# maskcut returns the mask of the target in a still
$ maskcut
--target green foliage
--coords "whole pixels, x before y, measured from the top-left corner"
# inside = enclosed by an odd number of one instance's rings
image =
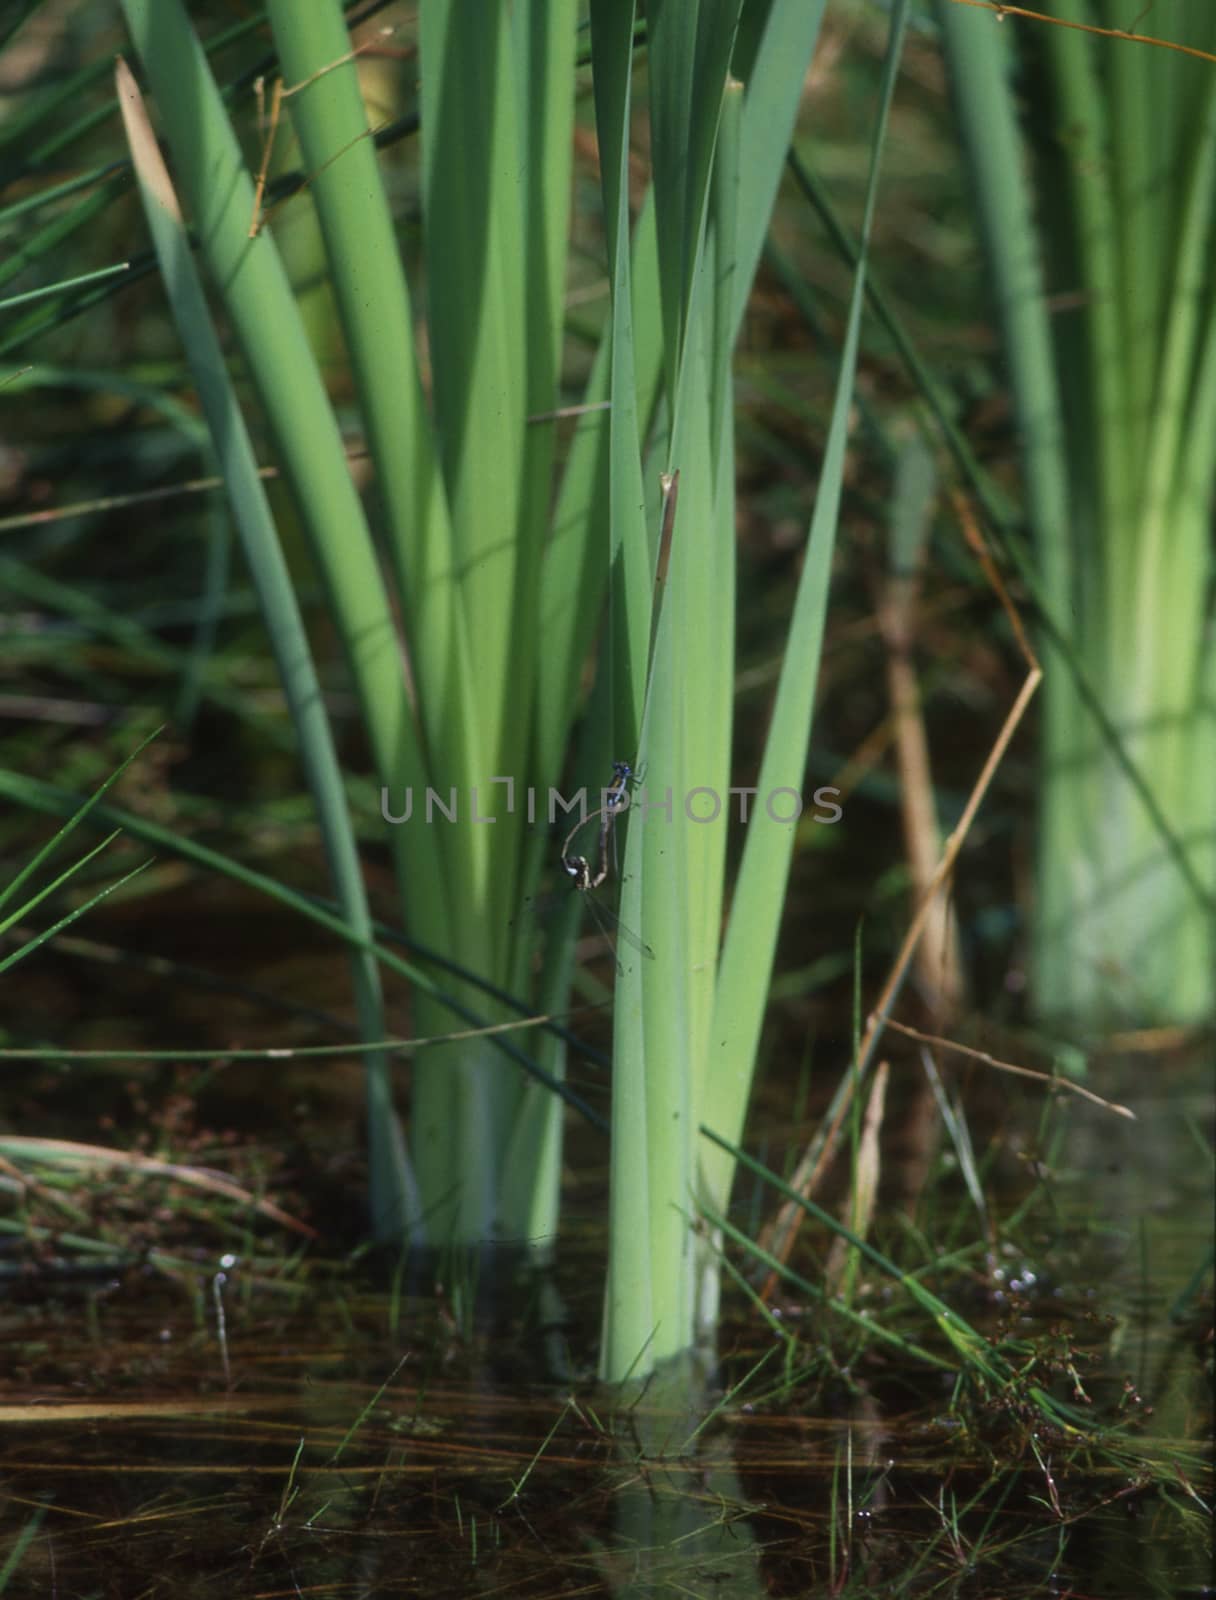
[[[1216,465],[1216,108],[1212,64],[1146,41],[1120,40],[1065,26],[993,27],[989,17],[944,2],[937,6],[979,205],[1019,418],[1035,562],[1030,576],[1042,610],[1048,646],[1035,930],[1035,1003],[1042,1013],[1094,1027],[1115,1022],[1187,1022],[1210,1017],[1216,1004],[1216,640],[1213,630],[1211,521]],[[1203,0],[1182,0],[1151,20],[1177,41],[1216,53],[1216,11]],[[1127,26],[1117,5],[1069,3],[1052,11],[1060,21]],[[1020,55],[1028,100],[1021,106],[1010,74]]]
[[[606,396],[611,410],[577,433],[551,518],[555,412],[561,374],[575,62],[572,18],[559,7],[496,8],[486,29],[459,27],[457,7],[434,0],[420,14],[421,204],[429,394],[418,362],[414,313],[341,15],[335,4],[269,6],[288,107],[310,183],[376,476],[387,563],[379,563],[364,510],[354,496],[334,417],[268,227],[250,236],[254,191],[220,92],[179,4],[126,0],[126,17],[167,133],[175,178],[271,430],[361,703],[380,786],[486,794],[499,773],[540,787],[560,779],[579,701],[574,686],[606,596],[608,624],[596,698],[603,719],[578,764],[593,786],[623,752],[647,765],[650,789],[729,791],[733,642],[734,453],[730,359],[823,7],[751,4],[740,36],[746,86],[728,80],[740,8],[653,6],[647,24],[654,195],[633,223],[628,164],[635,21],[622,7],[592,7],[592,66],[603,167],[613,312],[588,385],[588,406]],[[709,1067],[725,865],[725,817],[706,828],[683,818],[628,831],[625,908],[659,956],[643,974],[629,962],[617,992],[614,1154],[615,1238],[610,1291],[606,1371],[678,1351],[713,1319],[690,1249],[686,1210],[729,1189],[729,1167],[702,1170],[696,1128],[707,1115],[739,1137],[772,959],[793,825],[760,822],[774,843],[746,949],[736,939],[727,1003],[750,1016],[716,1075]],[[384,1072],[369,1072],[374,1201],[378,1224],[433,1242],[550,1237],[556,1230],[560,1103],[482,1044],[469,1044],[457,1059],[419,1059],[413,1075],[410,1169],[402,1165]],[[490,828],[397,829],[392,843],[409,931],[498,985],[523,978],[517,907],[535,887],[541,860],[515,809]],[[851,367],[845,368],[816,535],[787,677],[799,689],[779,720],[783,751],[768,773],[800,791],[840,479]],[[320,812],[353,946],[370,947],[350,835],[314,679],[290,694]],[[213,437],[250,553],[277,551],[229,384],[209,409]],[[220,360],[189,273],[180,231],[157,247],[203,397]],[[309,659],[280,558],[275,579],[258,582],[284,682]],[[355,955],[367,1036],[376,1034],[376,990],[365,956]],[[407,700],[394,615],[408,645],[413,697]],[[415,1019],[424,1036],[441,1026],[425,993]],[[548,994],[559,998],[564,962],[549,963]],[[659,556],[661,507],[675,536]]]

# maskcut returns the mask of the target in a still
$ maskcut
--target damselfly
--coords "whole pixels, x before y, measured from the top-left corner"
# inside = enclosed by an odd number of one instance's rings
[[[608,876],[608,845],[616,816],[630,802],[626,790],[639,779],[628,762],[613,762],[613,779],[603,792],[603,805],[571,829],[562,848],[562,867],[579,890],[595,890]],[[586,857],[570,853],[575,838],[595,818],[600,819],[600,860],[594,870]]]
[[[614,786],[609,792],[609,802],[577,824],[568,835],[563,845],[561,860],[563,870],[586,901],[602,932],[611,943],[613,932],[647,959],[654,959],[654,953],[650,946],[629,931],[606,905],[591,892],[601,887],[609,875],[608,845],[613,823],[621,807],[625,786],[632,774],[627,765],[618,762],[614,767]],[[600,824],[598,861],[594,866],[587,856],[574,850],[574,843],[578,834],[598,819]]]
[[[627,762],[613,762],[613,780],[604,791],[602,807],[581,820],[567,837],[562,849],[562,866],[577,888],[585,892],[600,886],[609,874],[608,847],[616,817],[627,801],[627,786],[636,780],[632,769]],[[571,852],[576,835],[598,818],[599,822],[599,863],[594,869],[586,856]]]

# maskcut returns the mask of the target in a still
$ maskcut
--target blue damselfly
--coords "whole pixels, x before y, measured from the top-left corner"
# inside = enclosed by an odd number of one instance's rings
[[[615,915],[593,892],[607,880],[610,871],[608,850],[614,822],[625,803],[627,786],[635,778],[628,763],[616,762],[613,769],[613,782],[605,792],[605,805],[579,822],[568,834],[562,848],[561,866],[575,887],[584,897],[602,932],[611,943],[613,935],[610,929],[647,959],[655,958],[651,947],[628,930]],[[599,823],[598,838],[599,842],[598,859],[594,864],[588,856],[573,849],[578,834],[598,819]]]

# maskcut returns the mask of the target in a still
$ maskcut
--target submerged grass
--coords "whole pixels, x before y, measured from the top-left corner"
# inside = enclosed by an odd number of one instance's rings
[[[518,1320],[463,1338],[429,1298],[408,1301],[320,1257],[283,1268],[282,1288],[251,1264],[234,1267],[226,1294],[226,1382],[212,1295],[190,1296],[183,1280],[128,1279],[93,1296],[88,1352],[80,1352],[69,1286],[32,1279],[0,1314],[15,1373],[36,1372],[40,1405],[16,1405],[0,1394],[7,1489],[0,1522],[14,1531],[9,1593],[48,1581],[85,1586],[99,1563],[156,1593],[160,1574],[203,1571],[237,1598],[277,1581],[324,1588],[351,1561],[381,1593],[458,1592],[487,1580],[522,1595],[547,1593],[556,1577],[610,1589],[623,1579],[696,1592],[716,1575],[748,1594],[967,1594],[986,1583],[1013,1597],[1041,1592],[1042,1574],[1114,1597],[1169,1594],[1202,1580],[1210,1492],[1197,1413],[1189,1438],[1157,1438],[1147,1403],[1132,1404],[1107,1354],[1110,1326],[1087,1320],[1088,1299],[1023,1296],[1000,1313],[1040,1348],[1040,1383],[1086,1379],[1084,1427],[1046,1418],[1024,1384],[935,1385],[915,1343],[824,1338],[783,1305],[778,1341],[731,1316],[727,1387],[692,1406],[661,1394],[537,1384],[531,1335]],[[936,1296],[911,1300],[906,1320],[958,1359],[942,1333]],[[595,1317],[585,1291],[570,1296],[589,1348]],[[861,1303],[883,1303],[867,1266],[856,1287]],[[785,1379],[772,1366],[789,1341],[799,1348]],[[976,1339],[1008,1352],[1009,1338],[973,1329]],[[92,1396],[80,1398],[81,1354],[92,1372]],[[589,1281],[582,1263],[568,1261],[570,1285]]]

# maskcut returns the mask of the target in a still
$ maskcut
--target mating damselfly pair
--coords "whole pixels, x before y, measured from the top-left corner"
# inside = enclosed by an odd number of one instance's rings
[[[579,822],[568,835],[562,847],[561,863],[563,870],[583,897],[605,937],[612,943],[614,933],[646,958],[653,959],[654,953],[650,946],[629,931],[594,893],[608,878],[610,871],[610,846],[613,836],[613,823],[628,803],[628,786],[638,780],[627,762],[614,762],[612,783],[605,789],[602,806]],[[578,835],[598,821],[598,860],[574,849]]]

